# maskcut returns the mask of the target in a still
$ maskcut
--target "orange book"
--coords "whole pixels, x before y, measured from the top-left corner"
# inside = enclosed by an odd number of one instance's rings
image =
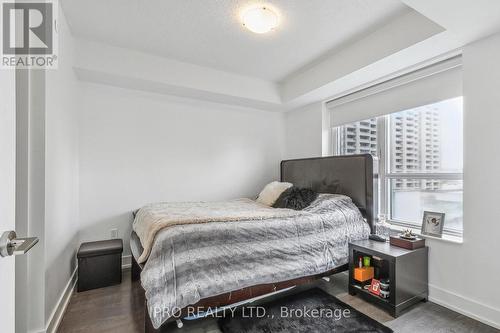
[[[354,268],[354,279],[360,282],[364,282],[373,278],[374,276],[374,267],[364,267],[360,268]]]

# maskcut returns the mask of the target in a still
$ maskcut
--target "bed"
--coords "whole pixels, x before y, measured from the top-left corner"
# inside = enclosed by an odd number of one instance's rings
[[[260,220],[241,220],[231,223],[216,222],[180,225],[158,233],[146,262],[141,255],[145,252],[136,233],[132,232],[130,244],[132,252],[132,277],[135,281],[142,274],[141,281],[147,300],[145,323],[146,332],[158,332],[165,323],[185,315],[194,308],[198,310],[237,303],[311,281],[321,277],[347,270],[347,244],[350,240],[367,238],[373,230],[373,165],[371,154],[287,160],[281,162],[281,181],[292,183],[296,186],[311,188],[321,194],[311,205],[299,213],[286,216],[271,217]]]

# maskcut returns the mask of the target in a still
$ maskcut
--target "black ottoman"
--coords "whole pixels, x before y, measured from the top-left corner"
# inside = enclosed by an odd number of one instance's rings
[[[122,261],[123,243],[121,239],[115,239],[111,240],[82,243],[77,253],[78,263],[78,282],[77,291],[79,292],[104,287],[121,283],[122,277]]]

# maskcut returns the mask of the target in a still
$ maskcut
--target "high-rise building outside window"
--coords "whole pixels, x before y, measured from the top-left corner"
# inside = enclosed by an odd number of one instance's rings
[[[368,153],[379,159],[379,184],[381,188],[379,202],[379,212],[386,214],[392,223],[420,228],[423,211],[446,212],[445,225],[445,232],[451,234],[461,234],[463,229],[463,98],[458,97],[376,118],[369,119],[341,126],[334,129],[336,146],[335,153],[341,155]]]

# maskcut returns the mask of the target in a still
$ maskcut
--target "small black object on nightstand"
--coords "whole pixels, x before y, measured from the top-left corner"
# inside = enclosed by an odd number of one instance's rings
[[[77,291],[79,292],[108,286],[121,283],[122,277],[122,261],[123,243],[121,239],[108,240],[82,243],[77,253],[78,263],[78,282]]]
[[[349,243],[349,293],[352,295],[358,295],[368,301],[381,307],[389,312],[393,317],[397,317],[404,310],[421,301],[426,301],[428,297],[428,248],[424,247],[413,250],[410,250],[391,245],[387,242],[380,242],[369,240],[361,240]],[[379,285],[383,285],[383,291],[380,295],[376,295],[365,288],[371,281],[359,282],[354,279],[354,270],[358,265],[359,259],[367,256],[371,258],[370,262],[374,267],[375,274],[374,278],[380,281]]]
[[[379,242],[386,242],[386,239],[378,235],[374,234],[370,234],[369,237],[369,239]]]

